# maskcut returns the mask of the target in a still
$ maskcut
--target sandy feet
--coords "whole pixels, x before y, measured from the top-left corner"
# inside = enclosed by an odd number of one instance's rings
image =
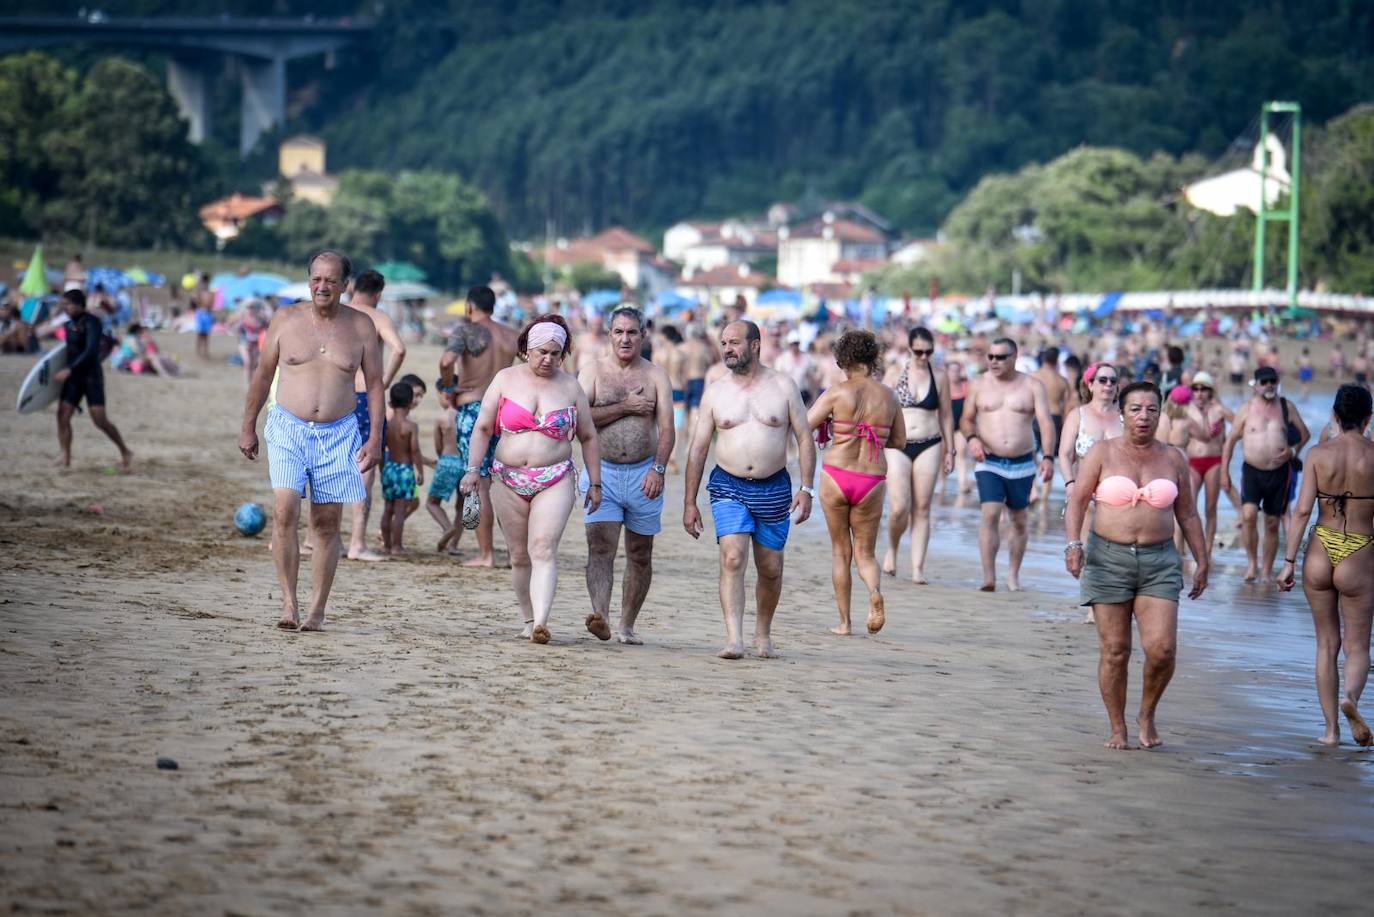
[[[742,642],[729,643],[717,654],[719,658],[733,660],[737,660],[744,657],[744,648]]]
[[[885,623],[885,603],[881,594],[876,594],[870,597],[870,610],[866,624],[868,634],[875,634],[882,630]]]
[[[584,622],[587,630],[600,640],[605,641],[610,640],[612,636],[612,631],[607,621],[599,615],[592,613],[587,616]]]
[[[634,632],[632,628],[622,627],[617,630],[616,637],[618,643],[629,645],[642,645],[643,641]]]
[[[985,582],[979,586],[979,591],[984,592],[995,592],[996,588],[995,583],[989,582]]]
[[[318,617],[310,616],[299,626],[299,632],[322,632],[324,629],[324,620],[322,615]]]
[[[461,528],[460,526],[456,525],[445,531],[438,541],[436,548],[436,552],[442,553],[449,549]],[[458,554],[457,547],[455,544],[452,549],[447,551],[451,554]]]
[[[387,556],[365,549],[356,551],[350,550],[348,554],[346,555],[347,559],[366,562],[382,562],[391,559]]]
[[[780,656],[769,639],[762,639],[756,638],[754,646],[756,655],[760,658],[777,658]]]
[[[549,643],[551,639],[551,634],[547,627],[543,625],[534,625],[531,630],[530,639],[533,643],[544,645]]]
[[[1105,748],[1117,750],[1125,750],[1130,748],[1125,731],[1120,731],[1114,731],[1104,743]]]
[[[835,627],[833,627],[828,629],[830,633],[841,636],[847,636],[851,634],[851,628],[849,624],[843,622]]]
[[[1357,745],[1368,747],[1374,744],[1374,734],[1359,712],[1355,702],[1348,696],[1342,700],[1340,707],[1342,713],[1346,718],[1350,726],[1352,737]]]
[[[531,638],[533,627],[533,621],[526,621],[520,635],[523,639],[528,640]]]
[[[470,567],[474,568],[479,567],[492,568],[495,566],[494,557],[490,555],[484,556],[480,556],[470,559],[462,563],[462,567]]]
[[[1155,725],[1153,719],[1138,719],[1138,740],[1142,748],[1156,748],[1163,744]]]
[[[300,623],[296,612],[284,611],[276,625],[279,629],[295,631],[299,628]]]

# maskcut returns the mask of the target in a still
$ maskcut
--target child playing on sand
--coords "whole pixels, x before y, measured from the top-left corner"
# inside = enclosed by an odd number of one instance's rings
[[[428,493],[427,508],[430,514],[440,526],[443,532],[436,549],[442,553],[447,548],[450,554],[457,554],[457,536],[461,529],[461,517],[456,513],[451,524],[442,504],[452,497],[465,470],[462,461],[457,453],[456,426],[456,412],[453,392],[438,391],[437,395],[443,409],[434,426],[434,443],[437,460],[433,479]]]
[[[414,390],[406,382],[399,382],[390,387],[389,398],[392,415],[387,426],[386,441],[387,457],[381,473],[382,489],[385,506],[381,521],[384,552],[396,555],[406,554],[403,544],[403,531],[408,503],[415,498],[417,485],[423,483],[423,456],[420,449],[418,425],[408,417],[414,402]]]

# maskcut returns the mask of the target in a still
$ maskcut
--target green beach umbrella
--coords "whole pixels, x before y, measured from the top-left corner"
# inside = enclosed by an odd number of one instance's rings
[[[41,244],[38,244],[30,260],[22,282],[19,287],[19,291],[26,296],[44,296],[48,291],[46,273]]]
[[[382,274],[387,282],[411,282],[422,283],[427,280],[427,274],[423,269],[412,263],[404,261],[388,261],[374,265],[373,269]]]

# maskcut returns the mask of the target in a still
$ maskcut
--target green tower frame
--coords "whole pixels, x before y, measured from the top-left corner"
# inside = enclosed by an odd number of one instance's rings
[[[1259,204],[1256,213],[1256,225],[1253,282],[1253,289],[1261,292],[1264,288],[1264,260],[1266,225],[1270,221],[1287,221],[1289,225],[1287,279],[1288,305],[1296,309],[1298,288],[1301,126],[1301,105],[1296,102],[1269,101],[1262,105],[1260,125],[1260,147],[1261,151]],[[1266,141],[1269,135],[1269,118],[1270,114],[1292,114],[1291,145],[1291,186],[1286,207],[1276,210],[1268,206],[1265,194],[1268,179],[1269,155]]]

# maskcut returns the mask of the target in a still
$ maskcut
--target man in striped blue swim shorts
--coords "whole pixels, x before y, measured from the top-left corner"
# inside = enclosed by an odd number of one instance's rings
[[[264,430],[274,497],[273,556],[283,596],[283,609],[278,628],[306,631],[322,631],[326,606],[340,554],[339,530],[343,504],[367,499],[362,474],[379,463],[381,453],[382,403],[379,335],[367,315],[339,303],[352,266],[344,256],[326,249],[309,261],[311,301],[278,310],[268,329],[260,363],[250,385],[238,445],[245,457],[255,461],[259,448],[256,425],[274,375],[280,367],[275,403],[270,410]],[[308,491],[311,503],[309,520],[313,545],[311,602],[304,622],[300,621],[297,589],[300,555],[297,534],[301,501]],[[361,369],[368,393],[370,431],[365,441],[355,415],[354,374]]]
[[[727,632],[727,644],[718,656],[736,660],[744,655],[743,628],[746,570],[751,547],[757,571],[755,653],[762,659],[777,655],[771,640],[771,625],[781,591],[784,550],[793,511],[798,525],[809,517],[814,496],[815,449],[800,392],[792,379],[759,363],[761,339],[757,326],[748,320],[729,323],[720,333],[724,364],[731,372],[705,389],[692,433],[687,464],[683,524],[694,539],[703,531],[702,515],[696,504],[708,452],[715,437],[717,464],[708,483],[720,557],[720,599]],[[786,463],[789,436],[797,443],[802,485],[794,497]]]
[[[1053,442],[1055,432],[1045,385],[1037,377],[1015,370],[1017,344],[1005,336],[992,341],[987,353],[987,370],[969,384],[959,429],[969,441],[982,511],[979,540],[983,577],[981,591],[996,590],[996,556],[1000,541],[1000,522],[1004,508],[1010,520],[1008,589],[1020,591],[1019,574],[1027,543],[1028,506],[1035,476],[1048,483],[1053,471],[1053,458],[1047,453],[1038,462],[1034,455],[1034,428],[1038,426],[1042,443]]]

